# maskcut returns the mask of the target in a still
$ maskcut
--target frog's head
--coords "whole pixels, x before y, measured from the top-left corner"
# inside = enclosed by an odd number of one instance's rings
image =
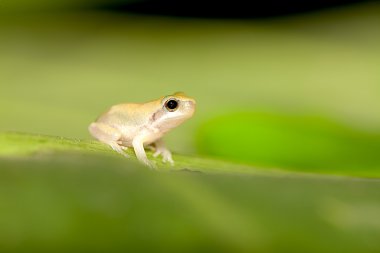
[[[160,104],[161,108],[157,111],[156,115],[157,123],[165,128],[171,128],[175,127],[180,124],[184,121],[193,116],[195,111],[196,103],[194,99],[187,96],[181,92],[177,92],[173,94],[163,97]]]

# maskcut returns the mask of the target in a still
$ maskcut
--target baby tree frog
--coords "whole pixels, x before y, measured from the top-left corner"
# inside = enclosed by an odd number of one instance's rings
[[[109,145],[112,149],[127,157],[129,156],[123,151],[129,147],[133,147],[139,161],[150,167],[156,167],[147,157],[144,148],[145,146],[155,150],[154,157],[162,154],[163,162],[167,162],[174,164],[171,153],[165,146],[162,140],[163,135],[188,119],[194,114],[196,104],[195,100],[187,96],[184,93],[179,92],[145,103],[125,103],[112,106],[108,111],[103,114],[94,122],[90,124],[89,131],[93,137],[104,143]]]

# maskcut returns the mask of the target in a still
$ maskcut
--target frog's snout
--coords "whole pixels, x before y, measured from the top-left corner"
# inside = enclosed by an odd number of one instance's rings
[[[186,101],[186,107],[190,109],[195,109],[196,105],[196,104],[195,100],[190,100]]]
[[[196,106],[196,102],[193,100],[189,100],[185,102],[185,109],[189,114],[190,115],[192,116],[194,114]]]

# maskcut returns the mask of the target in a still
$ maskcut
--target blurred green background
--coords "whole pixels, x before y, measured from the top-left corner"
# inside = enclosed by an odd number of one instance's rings
[[[199,110],[194,118],[168,135],[169,145],[177,152],[195,152],[193,135],[198,126],[207,119],[217,115],[238,110],[269,110],[277,112],[320,114],[369,131],[378,130],[380,125],[380,71],[380,6],[374,3],[325,11],[318,13],[265,20],[210,20],[130,15],[106,12],[74,11],[43,11],[14,13],[6,10],[0,17],[0,77],[1,89],[0,96],[1,130],[14,130],[74,137],[88,138],[87,125],[112,104],[133,101],[146,101],[177,91],[183,91],[196,98]],[[17,0],[2,5],[17,7]],[[34,4],[23,2],[25,9]]]
[[[201,18],[143,14],[100,8],[105,1],[72,1],[0,1],[0,132],[14,131],[72,138],[68,147],[55,139],[0,134],[0,251],[50,252],[54,250],[87,252],[150,251],[286,252],[380,252],[380,198],[379,191],[380,161],[380,4],[376,0],[294,15],[263,18]],[[85,151],[98,149],[77,139],[90,139],[87,129],[88,124],[111,105],[123,102],[144,102],[181,90],[196,99],[198,110],[193,118],[166,136],[167,145],[173,152],[191,156],[175,156],[179,162],[175,169],[183,172],[154,173],[123,159],[99,153],[85,156]],[[216,157],[222,161],[208,160],[201,157]],[[123,2],[115,0],[107,4]]]

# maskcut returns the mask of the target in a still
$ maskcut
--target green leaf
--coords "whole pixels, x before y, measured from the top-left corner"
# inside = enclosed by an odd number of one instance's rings
[[[60,137],[39,135],[20,133],[0,133],[0,156],[13,157],[24,157],[43,156],[48,157],[49,154],[53,155],[58,152],[64,152],[84,154],[89,154],[103,156],[110,156],[123,162],[128,162],[128,159],[123,157],[104,144],[97,141],[88,140],[72,139]],[[269,174],[273,172],[269,170],[264,170],[251,166],[212,159],[193,156],[187,156],[176,154],[172,154],[176,165],[172,166],[161,162],[161,157],[154,158],[151,151],[147,150],[148,158],[157,164],[159,169],[164,171],[171,170],[175,171],[180,170],[185,170],[212,173],[233,173],[256,174],[256,173]],[[131,156],[132,161],[137,162],[133,149],[129,148],[126,152]]]
[[[132,160],[117,155],[104,145],[97,142],[25,134],[5,133],[0,135],[0,252],[152,252],[359,252],[379,252],[380,222],[380,181],[340,177],[324,176],[313,174],[270,172],[221,161],[176,155],[177,165],[168,173],[168,167],[159,166],[161,171],[148,170]],[[191,172],[196,170],[204,173]]]

